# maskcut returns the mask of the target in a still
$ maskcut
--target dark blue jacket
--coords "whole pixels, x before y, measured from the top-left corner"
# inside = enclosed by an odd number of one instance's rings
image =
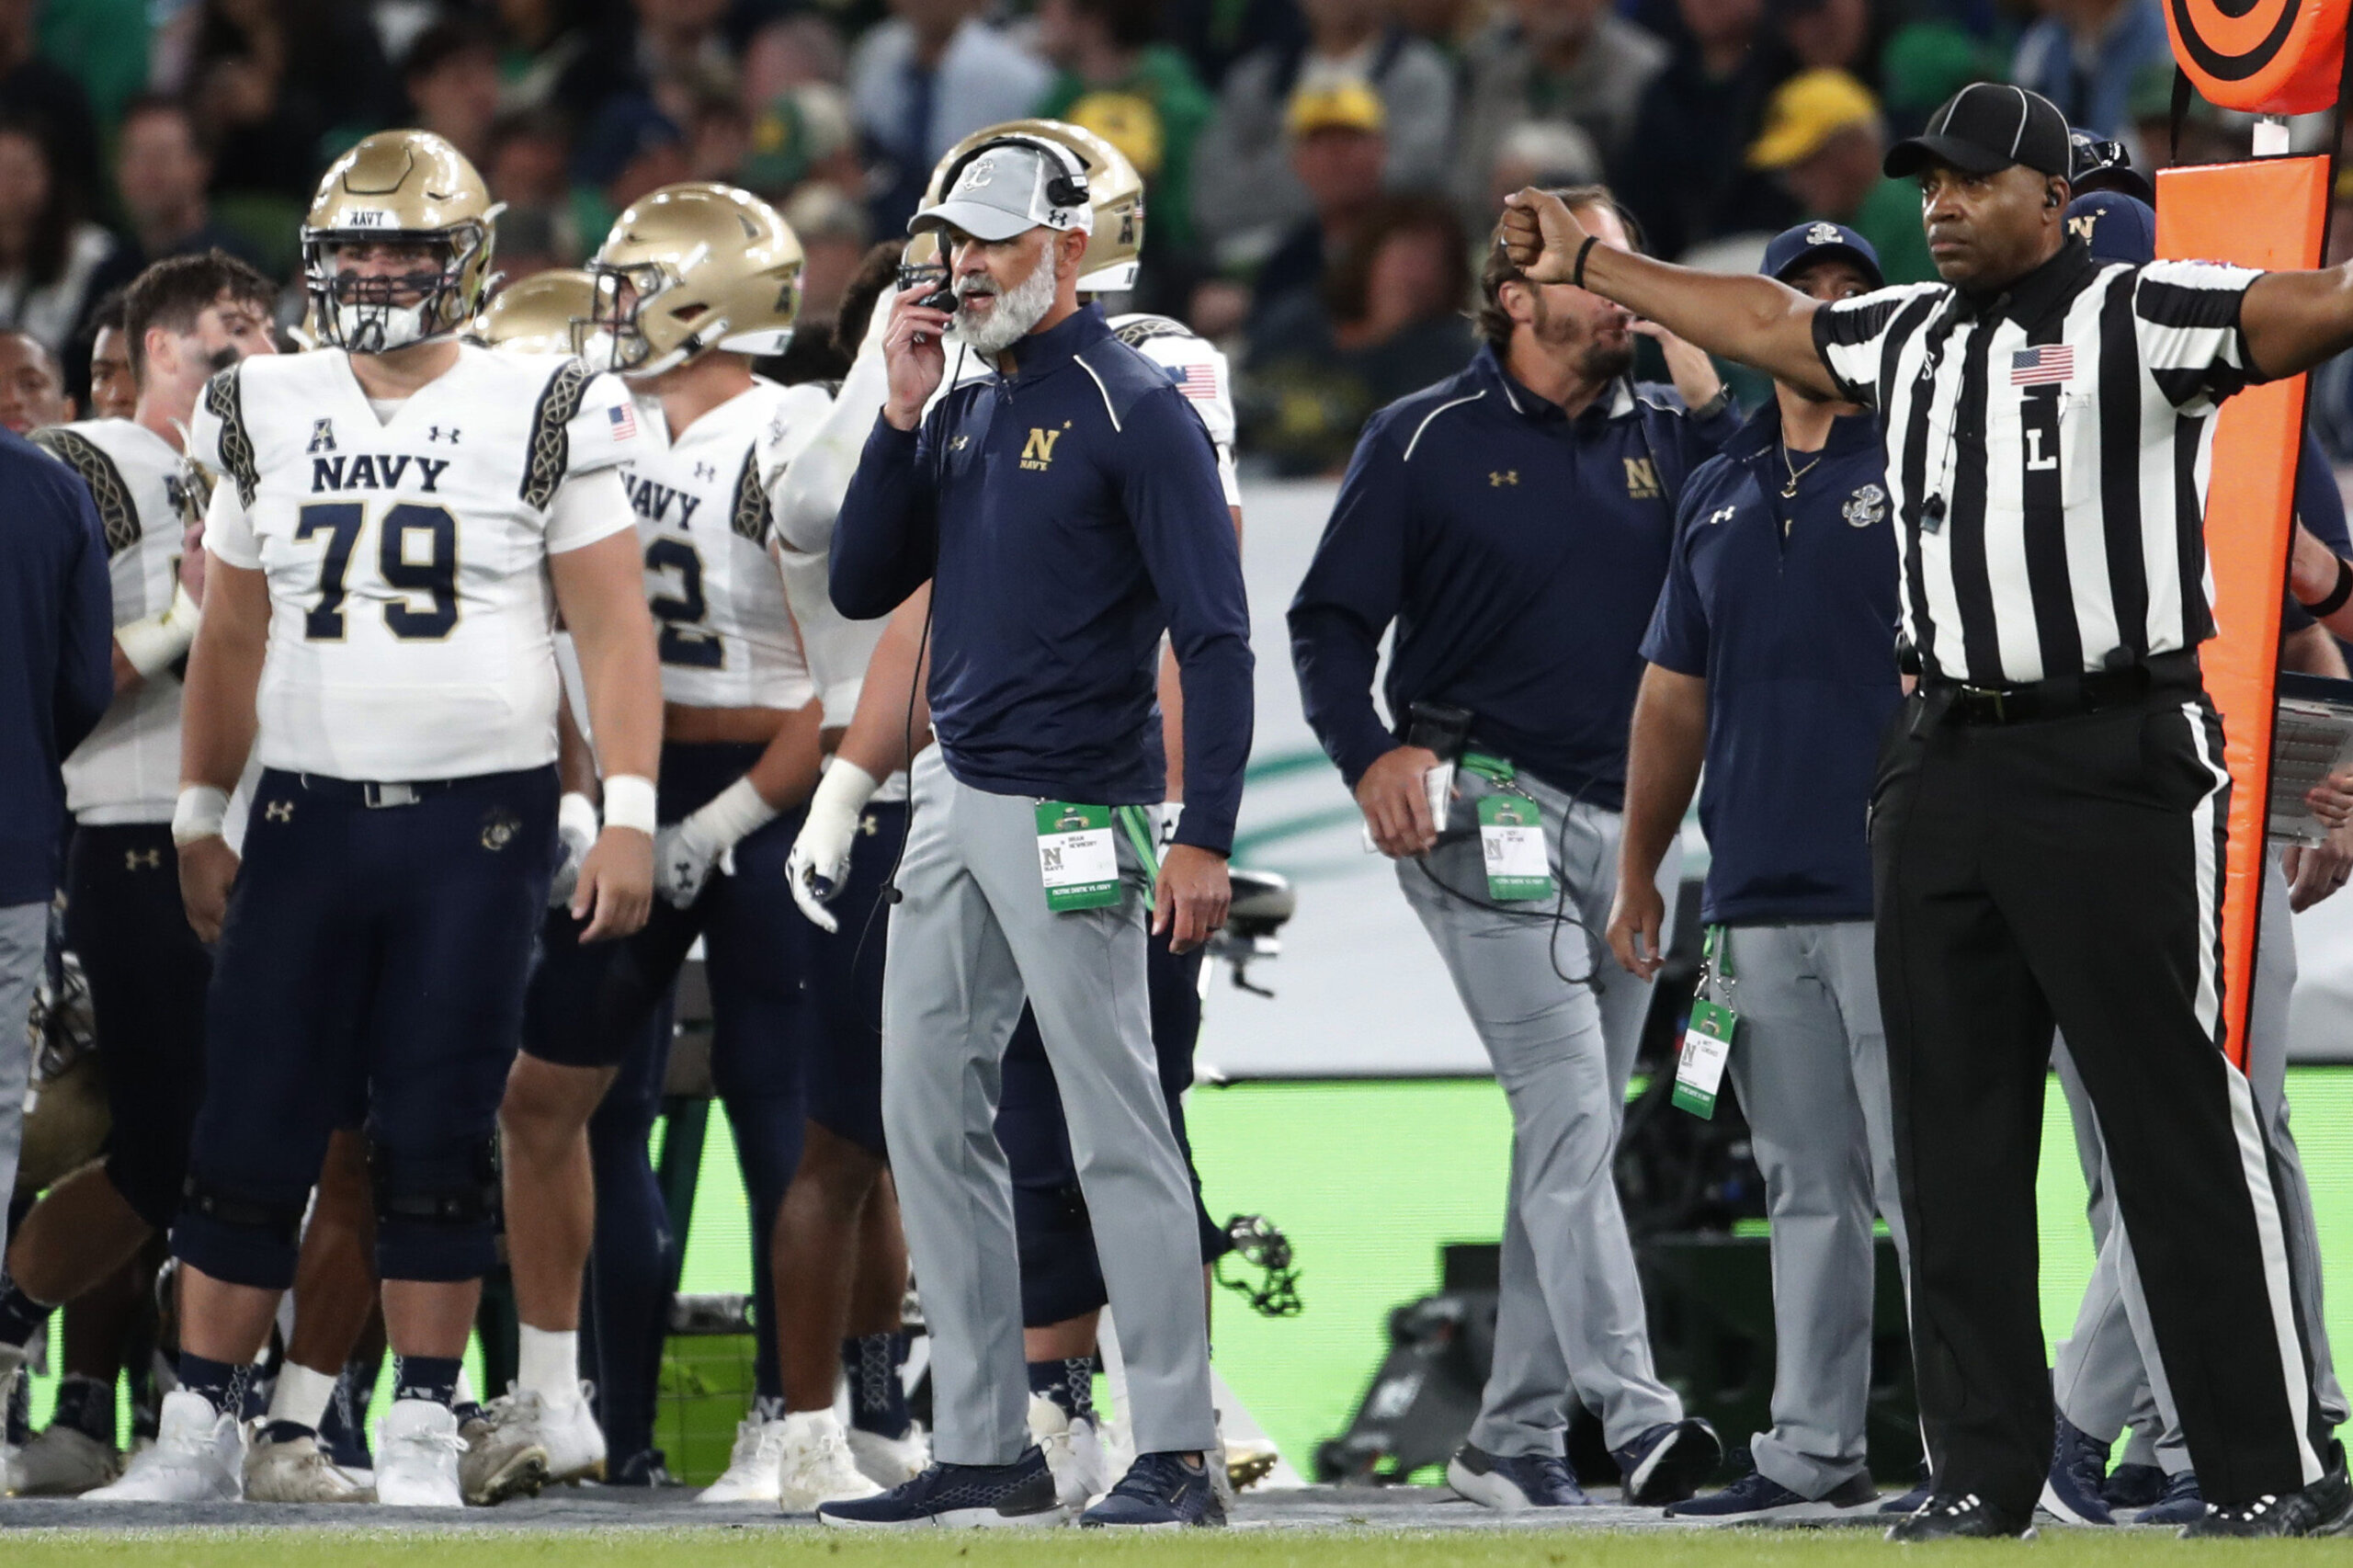
[[[112,699],[112,601],[105,542],[90,494],[70,470],[14,434],[0,429],[0,906],[48,902],[55,891],[65,801],[59,763],[93,730]]]
[[[953,777],[975,790],[1101,804],[1142,804],[1163,799],[1166,785],[1155,690],[1160,637],[1169,632],[1184,685],[1185,802],[1176,842],[1228,851],[1252,737],[1253,666],[1237,543],[1205,427],[1164,370],[1114,337],[1094,305],[1017,345],[1014,376],[954,389],[913,433],[878,420],[841,509],[831,556],[831,597],[847,617],[886,615],[926,580],[936,577],[928,692],[933,727]]]
[[[1902,695],[1897,664],[1898,561],[1884,482],[1884,449],[1875,415],[1839,418],[1820,455],[1782,456],[1779,405],[1769,405],[1691,479],[1680,508],[1675,558],[1642,653],[1654,665],[1708,681],[1708,730],[1700,817],[1712,853],[1702,911],[1709,923],[1824,922],[1871,918],[1873,895],[1865,821],[1878,742]],[[1783,499],[1791,463],[1802,472],[1795,500]]]
[[[1396,744],[1414,701],[1450,702],[1474,713],[1473,742],[1560,788],[1612,809],[1621,804],[1630,719],[1643,665],[1637,649],[1666,569],[1676,500],[1689,472],[1738,427],[1732,412],[1696,421],[1667,389],[1620,381],[1574,420],[1509,377],[1489,347],[1462,372],[1381,410],[1368,424],[1313,560],[1289,611],[1293,657],[1307,719],[1351,789],[1374,760]],[[1393,619],[1397,632],[1383,690],[1392,722],[1384,725],[1371,697],[1381,637]]]
[[[2353,537],[2349,537],[2345,506],[2332,467],[2315,437],[2308,428],[2302,438],[2293,494],[2293,510],[2296,520],[2342,558],[2353,559]],[[2315,623],[2290,594],[2283,604],[2282,631],[2298,631]]]

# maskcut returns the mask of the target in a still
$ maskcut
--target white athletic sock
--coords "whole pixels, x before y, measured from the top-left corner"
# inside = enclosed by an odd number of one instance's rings
[[[460,1410],[481,1403],[471,1382],[470,1376],[461,1364],[453,1401],[453,1407]]]
[[[277,1379],[267,1418],[270,1422],[283,1422],[317,1431],[331,1399],[338,1378],[335,1373],[316,1371],[289,1360],[283,1364]]]
[[[517,1384],[520,1389],[537,1392],[548,1405],[560,1409],[572,1406],[580,1397],[579,1383],[578,1336],[576,1331],[544,1331],[519,1324]]]

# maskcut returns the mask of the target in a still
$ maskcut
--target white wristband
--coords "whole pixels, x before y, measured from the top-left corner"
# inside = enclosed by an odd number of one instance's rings
[[[716,849],[723,851],[775,819],[780,813],[762,798],[747,776],[741,778],[692,814],[691,822],[709,837]]]
[[[656,787],[654,781],[642,776],[622,775],[606,778],[603,783],[603,818],[605,826],[630,828],[654,836],[658,824]]]
[[[597,804],[588,795],[574,791],[567,791],[560,799],[558,822],[560,834],[593,842],[599,831],[599,819]]]
[[[176,846],[183,847],[205,838],[222,835],[229,798],[228,791],[211,785],[185,784],[178,792],[172,822],[172,835]]]
[[[173,604],[161,614],[118,627],[113,636],[128,662],[142,679],[152,678],[183,655],[192,643],[201,619],[201,609],[182,585],[176,588]]]
[[[807,817],[816,821],[854,820],[879,789],[881,782],[860,767],[836,755],[826,764],[807,808]]]

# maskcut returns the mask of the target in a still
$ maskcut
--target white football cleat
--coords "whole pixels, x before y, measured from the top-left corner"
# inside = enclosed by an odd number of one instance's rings
[[[773,1505],[779,1501],[786,1423],[782,1420],[762,1421],[756,1415],[739,1423],[728,1467],[720,1478],[698,1495],[697,1502],[711,1504],[766,1503]]]
[[[782,1422],[782,1453],[779,1477],[779,1506],[783,1512],[793,1514],[813,1513],[821,1504],[858,1500],[876,1496],[886,1490],[860,1471],[836,1415],[831,1410],[789,1413]]]
[[[119,1480],[80,1494],[85,1500],[112,1502],[192,1502],[234,1500],[240,1496],[244,1443],[236,1419],[216,1411],[202,1395],[180,1389],[166,1395],[160,1413],[159,1432],[154,1445],[133,1456]]]
[[[375,1483],[376,1500],[386,1506],[460,1508],[465,1503],[460,1483],[460,1460],[468,1451],[453,1411],[428,1399],[395,1400],[381,1423],[376,1451]]]
[[[1114,1480],[1097,1422],[1092,1417],[1071,1418],[1055,1401],[1033,1392],[1029,1403],[1028,1424],[1030,1436],[1041,1449],[1055,1482],[1058,1500],[1065,1509],[1084,1510],[1095,1498],[1108,1492]]]
[[[859,1471],[883,1490],[892,1489],[923,1471],[930,1464],[930,1450],[926,1434],[920,1423],[911,1423],[907,1434],[894,1440],[851,1426],[846,1432],[847,1444]]]
[[[511,1387],[508,1393],[486,1404],[480,1424],[469,1424],[465,1492],[469,1502],[485,1506],[517,1494],[536,1494],[542,1485],[603,1479],[607,1458],[606,1442],[586,1399],[587,1385],[583,1384],[581,1394],[564,1407],[554,1406],[536,1391]],[[538,1474],[531,1475],[528,1458],[533,1449],[539,1450]]]
[[[256,1439],[246,1454],[244,1466],[244,1494],[247,1501],[278,1503],[355,1503],[375,1501],[372,1486],[356,1483],[320,1449],[314,1437],[304,1436],[283,1443]]]
[[[4,1480],[7,1490],[23,1496],[76,1495],[112,1482],[120,1471],[120,1457],[112,1447],[74,1427],[53,1424],[11,1455]]]

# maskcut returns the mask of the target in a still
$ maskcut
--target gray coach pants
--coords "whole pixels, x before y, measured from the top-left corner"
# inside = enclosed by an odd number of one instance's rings
[[[46,960],[50,904],[46,902],[0,907],[0,1257],[5,1257],[8,1236],[6,1199],[15,1187],[22,1142],[24,1105],[30,1081],[31,1051],[28,1024],[35,992]]]
[[[1906,1255],[1896,1182],[1887,1055],[1878,998],[1872,924],[1867,921],[1735,927],[1724,933],[1733,982],[1712,993],[1741,1017],[1727,1064],[1767,1186],[1776,1347],[1770,1431],[1755,1436],[1755,1468],[1767,1478],[1810,1499],[1818,1499],[1865,1471],[1875,1278],[1874,1212],[1886,1217],[1900,1259]]]
[[[1483,778],[1463,774],[1449,828],[1464,835],[1443,842],[1422,861],[1399,861],[1400,884],[1443,958],[1509,1103],[1515,1137],[1500,1263],[1500,1295],[1493,1368],[1469,1441],[1499,1457],[1563,1452],[1572,1392],[1600,1413],[1612,1449],[1684,1414],[1679,1398],[1658,1381],[1652,1361],[1643,1301],[1612,1171],[1617,1132],[1650,988],[1618,967],[1603,938],[1618,871],[1621,822],[1619,812],[1579,802],[1523,772],[1518,780],[1540,803],[1555,869],[1568,890],[1566,915],[1557,922],[1551,903],[1489,908],[1474,801],[1495,789]],[[1671,926],[1680,857],[1673,853],[1660,873]]]
[[[2127,1460],[2152,1463],[2147,1439],[2154,1437],[2154,1461],[2173,1474],[2191,1469],[2179,1419],[2160,1361],[2129,1238],[2114,1219],[2112,1186],[2097,1119],[2062,1040],[2053,1059],[2070,1108],[2090,1197],[2089,1216],[2098,1256],[2071,1335],[2057,1347],[2053,1393],[2059,1413],[2080,1430],[2107,1442],[2130,1425],[2135,1435]],[[2292,1135],[2285,1090],[2290,1005],[2298,971],[2287,883],[2275,856],[2267,855],[2260,933],[2249,1006],[2247,1070],[2252,1094],[2279,1176],[2293,1290],[2313,1358],[2313,1394],[2324,1411],[2340,1423],[2347,1417],[2347,1398],[2335,1375],[2323,1311],[2321,1262],[2309,1184]]]
[[[1127,896],[1116,906],[1056,915],[1049,911],[1040,878],[1033,800],[979,791],[955,781],[934,746],[912,768],[912,817],[889,927],[883,1001],[882,1110],[909,1250],[934,1347],[935,1456],[943,1462],[990,1465],[1014,1462],[1029,1444],[1017,1251],[1006,1162],[994,1132],[1005,1045],[1028,998],[1059,1085],[1125,1365],[1137,1451],[1199,1451],[1215,1447],[1202,1278],[1191,1183],[1167,1118],[1149,1030],[1144,944],[1150,882],[1124,835],[1115,835]]]

